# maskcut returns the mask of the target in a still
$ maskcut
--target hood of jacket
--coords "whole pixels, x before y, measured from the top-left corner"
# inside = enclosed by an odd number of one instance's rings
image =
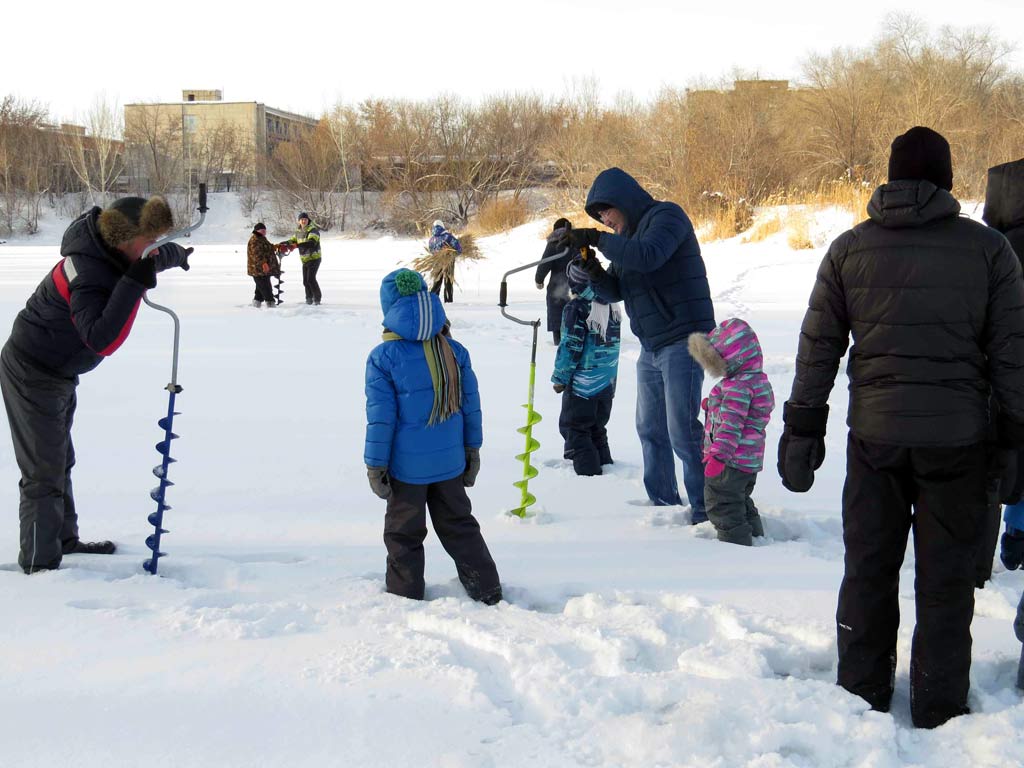
[[[920,227],[940,219],[959,215],[960,205],[949,191],[938,187],[930,181],[922,180],[897,180],[879,186],[872,195],[867,206],[867,212],[870,219],[883,227],[892,229]]]
[[[707,334],[695,333],[689,337],[689,347],[691,354],[703,368],[713,375],[720,377],[763,372],[763,353],[757,336],[749,324],[739,318],[730,318],[723,321]]]
[[[127,268],[128,264],[127,258],[118,251],[110,247],[104,242],[99,233],[98,221],[102,208],[96,206],[81,215],[69,225],[63,236],[60,251],[63,257],[81,255],[94,257],[109,262],[122,272]]]
[[[999,165],[989,169],[988,173],[985,204],[982,219],[991,227],[1003,233],[1024,225],[1024,159]]]
[[[380,301],[384,317],[382,326],[399,335],[402,339],[425,341],[439,333],[447,321],[443,306],[438,296],[428,291],[425,281],[419,273],[403,268],[391,272],[383,279],[380,290]]]
[[[627,233],[633,233],[643,215],[656,201],[631,175],[616,166],[602,171],[595,179],[588,194],[585,206],[586,212],[597,221],[601,221],[598,211],[605,206],[613,206],[625,215],[627,224],[626,229]]]

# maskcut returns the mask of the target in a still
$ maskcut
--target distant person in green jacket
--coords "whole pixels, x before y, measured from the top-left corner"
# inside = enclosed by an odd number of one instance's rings
[[[302,266],[303,283],[305,291],[305,300],[308,305],[319,305],[321,301],[321,290],[316,278],[321,263],[320,230],[311,220],[308,213],[300,212],[298,219],[298,228],[296,234],[287,241],[297,246]]]

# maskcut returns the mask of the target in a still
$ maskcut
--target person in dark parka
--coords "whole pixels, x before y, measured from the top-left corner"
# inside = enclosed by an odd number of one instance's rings
[[[823,459],[829,394],[850,338],[847,473],[842,499],[845,567],[837,608],[838,683],[880,711],[888,711],[893,691],[899,618],[899,576],[909,532],[914,535],[916,619],[910,662],[911,713],[914,726],[932,728],[966,712],[971,656],[976,546],[987,508],[986,484],[993,455],[988,442],[990,396],[999,404],[999,439],[1012,447],[1024,444],[1024,285],[1019,262],[1003,235],[959,215],[960,207],[952,195],[952,168],[948,142],[929,128],[916,127],[892,141],[888,182],[876,189],[868,205],[869,219],[837,237],[822,260],[801,329],[793,388],[784,410],[784,432],[779,444],[778,468],[785,486],[796,493],[808,490]]]
[[[538,265],[535,276],[537,290],[543,289],[547,279],[546,304],[547,311],[546,324],[547,330],[552,333],[555,346],[559,345],[561,337],[561,327],[563,310],[570,299],[566,271],[573,255],[568,247],[559,241],[572,227],[571,222],[564,218],[559,218],[555,222],[542,255],[542,260],[553,256],[564,250],[564,255],[560,258]]]
[[[680,505],[674,454],[682,460],[684,483],[694,523],[706,521],[702,456],[703,428],[699,420],[703,370],[690,355],[687,336],[695,332],[708,332],[716,326],[705,266],[693,226],[683,209],[675,203],[656,201],[632,176],[617,167],[601,171],[591,186],[585,207],[589,215],[614,230],[606,233],[590,227],[568,231],[566,239],[575,250],[587,246],[596,247],[612,263],[607,272],[597,259],[586,259],[596,293],[609,303],[623,300],[632,330],[643,347],[637,362],[637,396],[636,421],[643,454],[645,488],[653,505]]]
[[[151,258],[139,259],[144,250],[174,225],[170,208],[162,197],[117,199],[105,210],[95,207],[75,220],[66,230],[60,249],[62,259],[49,271],[14,321],[11,335],[0,353],[0,384],[21,477],[20,486],[20,548],[18,563],[26,574],[58,568],[65,553],[112,554],[116,548],[111,541],[81,542],[70,474],[76,459],[70,432],[77,403],[76,391],[80,375],[93,369],[120,347],[130,332],[146,289],[156,287],[156,272],[176,266],[188,269],[187,256],[193,249],[165,242]]]
[[[993,167],[989,170],[983,218],[988,225],[1003,233],[1007,238],[1019,259],[1024,260],[1024,158]],[[1009,570],[1015,570],[1024,564],[1024,501],[1006,505],[1005,513],[1006,528],[1001,540],[1000,556],[1004,566]],[[999,531],[998,512],[995,518],[995,530],[989,530],[982,551],[982,562],[990,575],[993,553]],[[1024,642],[1024,594],[1018,605],[1014,627],[1018,639]],[[1021,659],[1018,669],[1017,687],[1024,690],[1024,648],[1022,648]]]
[[[991,227],[1004,234],[1013,248],[1019,260],[1024,258],[1024,159],[999,165],[989,169],[983,220]],[[994,465],[991,469],[989,484],[989,510],[980,539],[976,575],[976,585],[981,589],[991,577],[995,551],[999,537],[1001,513],[999,479],[999,467]],[[997,413],[997,406],[993,405],[992,411]],[[997,439],[993,422],[993,437]],[[1023,515],[1024,505],[1019,505]]]

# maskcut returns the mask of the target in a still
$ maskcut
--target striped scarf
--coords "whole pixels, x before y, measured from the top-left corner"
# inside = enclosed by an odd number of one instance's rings
[[[425,357],[431,377],[434,396],[432,409],[427,424],[431,426],[444,421],[461,410],[462,396],[461,370],[450,344],[442,331],[429,339],[422,342]],[[391,331],[384,331],[383,341],[403,340],[401,336]]]

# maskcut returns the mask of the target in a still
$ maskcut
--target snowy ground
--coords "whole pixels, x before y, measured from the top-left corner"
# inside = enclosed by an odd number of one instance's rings
[[[81,382],[76,426],[76,494],[85,538],[114,538],[118,556],[70,556],[59,571],[26,578],[17,568],[17,476],[5,420],[0,419],[0,615],[0,766],[436,766],[446,768],[525,766],[1020,766],[1024,708],[1013,683],[1020,647],[1010,628],[1024,574],[1002,572],[977,597],[971,707],[975,712],[930,733],[909,725],[907,663],[913,620],[913,552],[903,571],[897,695],[892,714],[879,714],[835,686],[834,609],[843,564],[839,507],[845,441],[846,379],[836,382],[826,461],[810,494],[784,492],[772,467],[781,418],[769,427],[770,460],[756,490],[769,537],[752,549],[719,544],[708,525],[688,526],[686,509],[644,507],[639,445],[633,428],[637,341],[625,333],[619,389],[609,431],[616,467],[601,478],[577,478],[561,459],[557,397],[547,385],[554,349],[543,333],[538,371],[537,515],[524,523],[503,513],[518,501],[516,488],[530,348],[530,330],[501,318],[495,305],[501,273],[540,256],[543,222],[481,241],[487,260],[464,269],[451,313],[455,334],[470,349],[481,386],[486,424],[482,474],[470,496],[503,579],[507,601],[492,609],[468,601],[434,536],[427,539],[428,600],[418,604],[383,593],[382,503],[369,493],[362,464],[364,360],[381,331],[377,291],[382,274],[420,254],[420,241],[326,238],[320,277],[326,304],[306,308],[293,256],[283,309],[256,310],[244,268],[247,225],[228,196],[216,196],[209,226],[196,234],[192,271],[164,276],[152,299],[174,306],[182,317],[181,393],[164,544],[159,578],[142,572],[154,465],[170,370],[171,324],[166,317],[144,307],[126,346]],[[789,393],[799,322],[822,251],[790,251],[782,234],[761,244],[715,243],[704,248],[718,316],[742,315],[758,330],[779,404]],[[63,222],[51,222],[36,239],[0,245],[0,328],[6,328],[56,256]],[[543,315],[543,297],[527,273],[511,278],[511,310],[529,318]],[[834,234],[852,222],[837,214],[820,220]]]

